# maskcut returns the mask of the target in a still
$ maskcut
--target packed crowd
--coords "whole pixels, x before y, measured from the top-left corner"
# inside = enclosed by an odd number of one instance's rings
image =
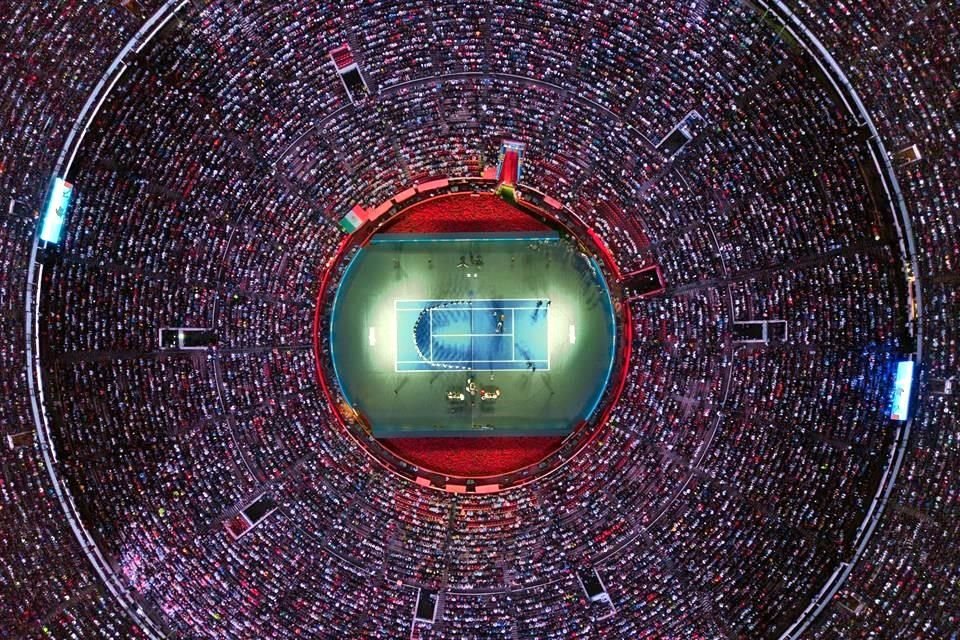
[[[893,437],[887,413],[892,364],[902,345],[905,301],[886,214],[861,172],[869,163],[862,133],[799,54],[745,5],[724,0],[638,10],[630,3],[439,3],[403,0],[338,4],[244,0],[189,8],[128,66],[93,125],[71,176],[79,188],[62,248],[45,257],[42,354],[59,463],[85,523],[140,602],[169,630],[194,637],[547,638],[768,636],[790,624],[838,562],[848,558]],[[527,142],[523,181],[569,206],[607,242],[624,274],[654,262],[665,271],[667,296],[632,302],[634,345],[624,396],[602,434],[557,473],[499,495],[456,495],[420,488],[375,463],[341,431],[315,385],[311,335],[317,281],[343,237],[334,224],[353,204],[375,205],[414,181],[465,174],[494,161],[504,136]],[[801,2],[797,12],[847,69],[891,151],[917,143],[924,159],[897,169],[918,241],[923,282],[924,376],[955,376],[960,177],[952,122],[957,119],[957,10],[947,2],[856,0],[850,11]],[[2,426],[5,437],[34,430],[24,373],[24,286],[35,219],[60,145],[101,72],[143,19],[110,3],[10,4],[4,37],[0,188],[12,201],[0,227],[0,386],[9,402]],[[928,395],[918,414],[903,470],[882,524],[845,588],[813,631],[814,637],[949,637],[957,628],[958,459],[956,398]],[[98,582],[64,519],[39,450],[29,442],[0,448],[1,636],[129,638],[144,634]],[[324,56],[348,40],[376,96],[354,108]],[[156,331],[162,326],[211,326],[221,337],[217,349],[197,354],[157,353]],[[786,319],[790,339],[761,349],[731,343],[732,321]],[[238,543],[226,536],[222,523],[263,491],[281,507]],[[674,160],[666,159],[655,146],[693,108],[708,123]],[[595,566],[617,612],[605,618],[587,601],[576,572]],[[441,592],[436,623],[413,623],[417,587]]]
[[[40,635],[43,628],[51,637],[138,637],[139,629],[99,583],[65,520],[38,450],[32,444],[33,423],[25,376],[24,291],[32,234],[58,152],[85,100],[112,57],[135,32],[140,21],[111,3],[68,2],[55,5],[2,2],[0,61],[4,70],[0,83],[0,188],[3,198],[0,228],[0,359],[0,386],[5,402],[0,428],[4,437],[27,433],[26,443],[0,447],[0,549],[0,569],[3,597],[0,606],[0,637],[28,637]],[[152,0],[143,2],[144,6],[160,5]]]
[[[960,263],[960,157],[957,153],[960,47],[956,34],[960,11],[956,3],[907,0],[854,1],[843,8],[821,1],[798,4],[797,15],[830,49],[864,100],[889,154],[916,144],[922,159],[912,163],[894,161],[916,239],[923,290],[923,371],[929,380],[943,380],[956,375],[960,361],[957,315],[960,310],[960,288],[956,277]],[[960,628],[957,556],[944,541],[960,538],[958,519],[957,464],[960,454],[957,398],[932,394],[924,381],[920,389],[923,401],[913,427],[904,466],[888,507],[888,514],[846,586],[814,637],[866,638],[884,634],[894,637],[952,637]]]

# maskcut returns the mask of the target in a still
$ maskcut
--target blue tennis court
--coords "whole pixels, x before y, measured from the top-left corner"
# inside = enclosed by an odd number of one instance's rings
[[[548,330],[549,326],[549,299],[473,299],[469,300],[395,300],[397,334],[396,372],[451,370],[508,371],[527,369],[549,370]]]

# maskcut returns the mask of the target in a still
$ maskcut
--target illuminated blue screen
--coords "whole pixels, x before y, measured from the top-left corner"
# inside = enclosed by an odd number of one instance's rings
[[[67,208],[72,194],[72,184],[66,182],[60,177],[55,179],[54,187],[43,219],[40,237],[42,241],[55,244],[59,242],[66,215]]]
[[[912,386],[914,367],[914,361],[898,361],[892,401],[891,416],[892,420],[906,421],[909,412],[910,394]]]

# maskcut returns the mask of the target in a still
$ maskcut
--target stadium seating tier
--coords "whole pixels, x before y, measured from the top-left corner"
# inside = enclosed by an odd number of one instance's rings
[[[249,0],[188,3],[128,64],[97,113],[69,172],[77,190],[61,246],[42,253],[40,351],[55,463],[31,435],[36,427],[25,365],[29,326],[25,309],[33,232],[67,136],[111,61],[154,12],[174,3],[72,1],[53,4],[3,2],[0,191],[6,196],[0,226],[0,384],[5,402],[0,453],[0,637],[139,639],[150,633],[100,579],[65,516],[51,470],[69,491],[81,520],[126,591],[170,638],[767,638],[786,630],[854,548],[895,439],[888,415],[893,364],[909,347],[902,256],[871,179],[865,135],[811,60],[771,15],[735,0],[659,3],[642,11],[632,2],[447,3],[412,0],[317,2]],[[494,164],[505,136],[526,142],[523,183],[559,200],[605,240],[624,274],[657,263],[668,284],[663,295],[630,301],[634,336],[626,391],[601,435],[559,471],[522,487],[491,495],[459,495],[423,488],[375,463],[339,429],[315,383],[311,335],[318,283],[344,236],[335,223],[354,205],[375,206],[411,184],[439,176],[462,177]],[[878,527],[837,595],[804,632],[810,638],[951,638],[960,628],[956,541],[960,536],[958,402],[941,388],[958,368],[960,162],[955,130],[960,114],[960,9],[947,0],[787,2],[846,72],[891,153],[915,144],[923,157],[895,167],[917,240],[923,339],[918,404],[905,458]],[[220,336],[217,350],[182,353],[156,350],[161,326],[209,326]],[[238,542],[227,536],[222,523],[265,490],[279,509]],[[355,105],[327,55],[347,41],[372,93]],[[743,320],[785,320],[789,339],[761,346],[734,344],[731,325]],[[688,146],[670,158],[657,145],[692,110],[700,116]],[[587,599],[577,576],[595,568],[610,595],[614,614]],[[419,588],[440,592],[440,612],[432,625],[411,619]]]

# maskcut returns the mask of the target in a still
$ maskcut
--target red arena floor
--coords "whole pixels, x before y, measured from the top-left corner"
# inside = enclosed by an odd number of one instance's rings
[[[517,469],[535,464],[558,448],[564,438],[558,437],[544,437],[527,436],[519,437],[443,438],[420,438],[380,439],[383,445],[398,456],[416,465],[444,474],[479,477],[508,473]]]
[[[487,193],[471,193],[441,196],[412,206],[387,225],[382,231],[393,233],[444,233],[541,231],[546,227],[537,220],[493,194]]]
[[[413,464],[438,473],[470,477],[483,477],[507,473],[535,464],[558,449],[563,441],[562,437],[518,436],[514,437],[442,438],[395,438],[378,440],[390,451]],[[411,206],[382,230],[391,233],[443,233],[539,231],[547,228],[542,223],[492,193],[469,193],[442,196]]]

